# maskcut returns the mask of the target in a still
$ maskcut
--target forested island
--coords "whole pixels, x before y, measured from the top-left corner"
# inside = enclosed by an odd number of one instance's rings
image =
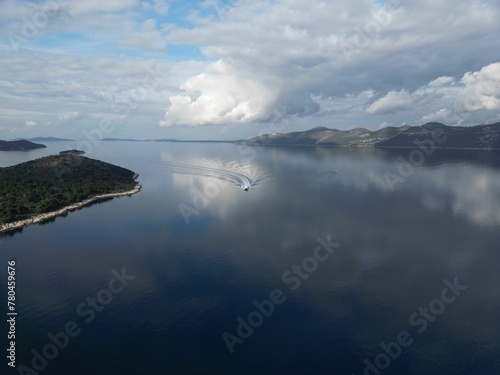
[[[130,170],[100,161],[69,153],[61,155],[50,156],[5,168],[0,168],[0,231],[7,231],[23,227],[30,224],[44,221],[101,200],[119,196],[134,194],[140,190],[140,185],[136,182],[137,174]]]
[[[267,134],[244,141],[239,142],[243,144],[264,146],[269,145],[319,145],[353,147],[415,148],[416,142],[438,138],[442,141],[436,147],[456,149],[500,149],[500,123],[467,127],[449,126],[441,123],[433,122],[418,126],[386,127],[375,131],[359,128],[344,131],[322,127],[318,127],[305,131]]]
[[[26,140],[6,141],[0,140],[0,151],[25,151],[37,149],[42,148],[46,148],[46,146],[42,144],[39,144],[31,142]]]
[[[85,154],[85,152],[81,150],[73,149],[70,150],[62,151],[58,154],[62,155],[67,154],[81,155]]]

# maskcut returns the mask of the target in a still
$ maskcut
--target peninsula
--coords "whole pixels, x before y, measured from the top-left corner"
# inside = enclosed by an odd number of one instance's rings
[[[132,171],[104,162],[69,153],[61,155],[50,156],[5,168],[0,168],[0,232],[15,230],[31,224],[39,223],[102,200],[134,194],[140,191],[141,187],[136,181],[138,175]]]
[[[0,140],[0,151],[24,151],[37,149],[42,148],[46,148],[46,146],[42,144],[39,144],[31,142],[26,140],[6,141]]]

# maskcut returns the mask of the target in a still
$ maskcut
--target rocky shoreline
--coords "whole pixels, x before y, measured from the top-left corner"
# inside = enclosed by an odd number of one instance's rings
[[[0,232],[6,232],[22,228],[34,224],[41,223],[45,221],[50,220],[58,216],[64,215],[70,212],[92,204],[98,201],[121,196],[129,196],[137,193],[141,190],[142,186],[138,184],[130,191],[96,195],[80,202],[69,205],[56,211],[36,215],[28,219],[13,222],[4,224],[0,224]]]

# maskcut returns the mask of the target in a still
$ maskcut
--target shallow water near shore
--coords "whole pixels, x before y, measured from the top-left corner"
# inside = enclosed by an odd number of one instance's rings
[[[500,165],[498,152],[438,150],[402,177],[400,157],[408,161],[406,150],[352,149],[321,147],[272,147],[243,149],[233,144],[102,142],[87,156],[137,171],[142,189],[138,194],[97,204],[0,238],[0,296],[7,296],[7,260],[16,260],[16,363],[32,368],[33,349],[42,354],[51,340],[48,335],[63,331],[71,321],[80,329],[43,368],[40,374],[356,374],[500,374],[500,272]],[[70,143],[49,142],[48,148],[29,152],[0,153],[1,168],[75,147]],[[7,332],[7,322],[0,323],[1,332]]]

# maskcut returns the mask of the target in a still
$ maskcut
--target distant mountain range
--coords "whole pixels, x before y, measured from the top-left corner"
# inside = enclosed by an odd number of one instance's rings
[[[357,128],[345,131],[323,127],[318,127],[305,131],[268,134],[246,140],[233,141],[201,140],[155,139],[140,140],[132,139],[105,138],[101,141],[152,142],[167,142],[234,143],[259,146],[274,145],[315,145],[353,147],[413,148],[419,143],[432,140],[436,147],[445,148],[468,149],[500,149],[500,122],[488,125],[480,125],[469,127],[449,126],[436,122],[433,122],[418,126],[387,127],[374,131],[362,128]],[[9,142],[0,141],[0,150],[25,150],[44,147],[44,145],[36,144],[23,139]],[[29,139],[32,140],[49,142],[60,141],[73,141],[75,140],[51,137],[38,137]]]
[[[143,140],[133,139],[111,138],[103,138],[102,141],[109,142],[118,142],[116,141],[123,142],[176,142],[183,143],[181,142],[196,143],[233,143],[236,141],[218,140],[189,140],[167,139],[147,139]]]
[[[117,141],[132,142],[140,142],[144,140],[130,139],[112,138],[103,138],[102,141],[113,142]]]
[[[73,139],[60,138],[54,137],[49,137],[51,136],[47,137],[43,137],[25,138],[17,138],[12,140],[14,141],[25,140],[35,142],[51,142],[70,141],[76,141]]]
[[[76,141],[72,139],[59,138],[55,137],[34,137],[36,138],[31,138],[27,139],[27,140],[35,142],[48,142],[65,141]]]
[[[437,147],[448,148],[500,149],[500,123],[467,127],[448,126],[441,123],[433,122],[420,126],[388,127],[375,131],[360,128],[344,131],[322,127],[318,127],[305,131],[282,134],[278,133],[268,134],[239,142],[248,145],[324,145],[354,147],[384,147],[407,148],[416,147],[416,143],[432,140]]]
[[[4,141],[0,140],[0,151],[21,151],[32,150],[42,148],[46,148],[46,146],[42,144],[39,144],[31,142],[26,140],[8,141]]]

